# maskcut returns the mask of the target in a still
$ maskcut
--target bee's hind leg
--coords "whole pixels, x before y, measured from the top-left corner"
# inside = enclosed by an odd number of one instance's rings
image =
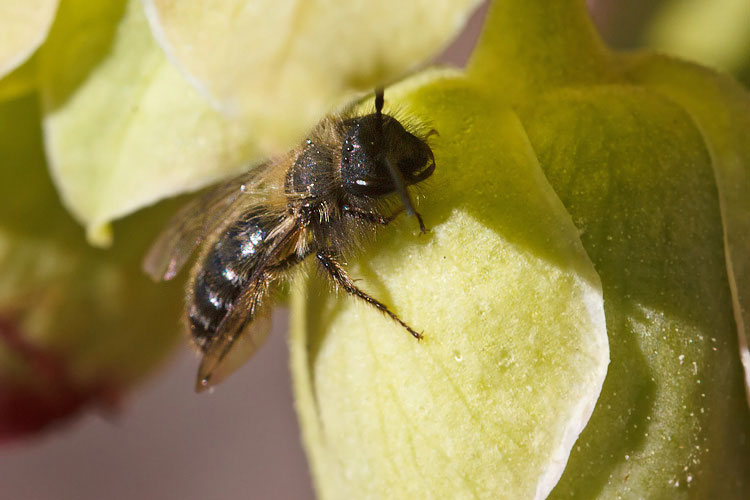
[[[408,331],[411,335],[417,339],[422,339],[422,334],[416,331],[399,318],[396,314],[389,310],[388,307],[357,287],[352,279],[338,261],[337,255],[333,252],[329,250],[322,250],[317,252],[316,257],[318,261],[328,273],[331,278],[334,282],[348,293],[360,299],[373,306],[393,319]]]

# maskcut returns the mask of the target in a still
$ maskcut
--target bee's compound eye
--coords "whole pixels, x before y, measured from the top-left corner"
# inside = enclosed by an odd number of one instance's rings
[[[377,197],[394,192],[395,187],[385,164],[385,155],[383,150],[382,127],[378,127],[375,114],[348,120],[349,128],[343,141],[341,153],[341,176],[345,188],[351,195]],[[384,117],[390,121],[396,121],[388,117]]]
[[[345,136],[341,152],[341,175],[346,190],[352,195],[378,197],[394,193],[397,189],[393,179],[392,167],[398,171],[407,185],[419,182],[430,176],[434,168],[433,155],[428,145],[421,139],[410,133],[394,118],[387,115],[382,115],[382,124],[376,113],[346,121],[349,127]]]

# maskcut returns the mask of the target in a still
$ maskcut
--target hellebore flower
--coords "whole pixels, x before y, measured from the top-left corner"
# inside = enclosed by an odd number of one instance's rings
[[[326,29],[350,15],[348,43],[339,35],[318,41],[316,56],[306,41],[323,34],[305,31],[304,24],[319,18],[324,10],[299,11],[291,4],[253,2],[242,17],[242,2],[212,2],[211,17],[201,15],[201,2],[143,2],[137,1],[41,0],[32,2],[0,2],[0,174],[3,209],[0,215],[0,440],[34,431],[95,401],[112,404],[118,395],[149,371],[172,347],[179,331],[180,285],[152,285],[140,271],[141,258],[174,206],[146,210],[118,224],[115,243],[110,222],[165,197],[194,190],[245,169],[269,153],[289,146],[289,136],[306,132],[327,110],[431,57],[459,30],[478,0],[436,4],[425,2],[401,10],[402,17],[382,24],[377,34],[387,37],[406,23],[421,19],[420,29],[390,50],[378,36],[360,37],[374,15],[388,21],[394,2],[382,2],[369,10],[365,2],[337,10],[339,17],[319,24]],[[229,71],[251,46],[260,57],[253,65],[265,68],[265,79],[252,81],[277,92],[275,101],[254,89],[234,97],[226,85],[215,87],[227,93],[214,97],[191,86],[190,63],[166,56],[183,55],[179,43],[170,48],[170,36],[180,37],[180,30],[204,35],[202,48],[213,54],[216,42],[229,33],[236,36],[221,49],[227,58],[197,75],[205,79],[237,76]],[[323,89],[333,78],[312,86],[304,71],[320,71],[324,66],[341,80]],[[113,247],[105,251],[88,248],[74,223],[57,201],[57,195],[76,220],[85,226],[90,243]],[[259,10],[276,16],[260,18],[259,29],[244,30]],[[291,89],[277,86],[284,82],[294,85],[298,77],[308,83],[290,98]],[[241,103],[237,110],[212,108],[221,103]],[[276,59],[279,44],[287,47],[287,59]],[[226,31],[227,21],[235,20],[238,30]],[[270,111],[281,121],[263,122]],[[294,78],[279,76],[291,67]],[[254,73],[248,60],[240,69]],[[205,24],[219,18],[221,25]],[[305,116],[289,110],[304,109]]]
[[[495,0],[467,70],[426,70],[387,88],[387,104],[435,128],[441,134],[433,141],[437,170],[424,189],[419,208],[432,232],[418,238],[410,220],[396,220],[366,252],[348,262],[351,274],[426,336],[419,343],[387,319],[347,297],[327,294],[328,285],[312,274],[292,289],[292,367],[300,423],[318,494],[323,498],[375,497],[584,498],[747,498],[750,494],[750,424],[744,369],[750,325],[750,95],[732,79],[692,64],[649,52],[617,54],[599,41],[581,0]],[[46,40],[30,64],[35,65],[49,166],[62,199],[96,244],[111,242],[110,221],[162,198],[196,188],[245,168],[247,160],[292,145],[323,113],[371,86],[388,82],[433,53],[461,24],[475,2],[449,2],[379,3],[368,12],[361,1],[326,10],[315,2],[295,3],[221,1],[203,9],[198,2],[138,1],[101,3],[73,0],[62,3]],[[92,287],[99,315],[111,307],[138,311],[146,326],[150,317],[145,285],[138,302],[112,301]],[[25,83],[22,65],[10,75]]]

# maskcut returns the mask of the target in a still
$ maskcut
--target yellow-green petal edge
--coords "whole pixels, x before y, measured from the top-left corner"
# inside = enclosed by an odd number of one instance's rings
[[[24,63],[44,41],[57,11],[59,0],[0,0],[0,79]]]
[[[326,113],[352,99],[354,92],[370,91],[374,86],[391,81],[435,56],[460,30],[480,0],[416,0],[405,2],[398,0],[350,0],[343,2],[316,0],[219,0],[211,3],[192,0],[144,0],[154,33],[170,58],[196,87],[219,109],[247,120],[255,137],[266,151],[278,152],[289,148]]]

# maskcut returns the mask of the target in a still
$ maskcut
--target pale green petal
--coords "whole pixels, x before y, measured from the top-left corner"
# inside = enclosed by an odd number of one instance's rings
[[[666,3],[654,20],[647,35],[650,46],[665,52],[717,68],[734,71],[750,64],[750,3],[746,0],[673,0]]]
[[[349,263],[349,270],[360,286],[388,304],[406,321],[426,336],[420,343],[380,313],[348,296],[335,297],[319,278],[312,281],[296,295],[293,310],[292,362],[298,409],[317,490],[321,498],[420,498],[431,492],[437,498],[495,498],[500,492],[509,498],[544,498],[559,479],[574,441],[589,418],[606,372],[608,350],[599,280],[583,250],[575,227],[544,177],[519,120],[512,111],[457,80],[428,80],[409,90],[389,89],[386,99],[420,119],[427,120],[441,133],[435,144],[437,171],[427,184],[420,208],[431,233],[418,237],[414,220],[403,218],[382,231],[377,245]]]
[[[73,0],[64,3],[39,58],[46,150],[54,180],[65,204],[78,220],[87,227],[91,241],[100,245],[109,243],[107,222],[168,196],[193,190],[243,169],[254,155],[249,132],[212,109],[167,60],[152,38],[140,2]]]
[[[55,16],[59,0],[0,0],[0,79],[25,62],[44,41]]]
[[[391,81],[433,57],[459,32],[479,0],[350,0],[338,2],[319,0],[224,0],[209,2],[190,0],[144,0],[154,32],[170,58],[216,107],[231,114],[245,117],[252,126],[256,137],[267,150],[285,150],[331,109],[350,100],[354,91],[370,91],[374,86]]]

